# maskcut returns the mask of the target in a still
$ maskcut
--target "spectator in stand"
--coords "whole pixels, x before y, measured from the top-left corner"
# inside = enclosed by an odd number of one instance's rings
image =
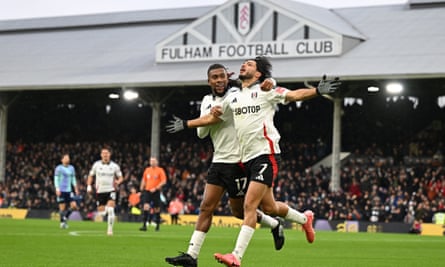
[[[409,231],[409,233],[417,234],[421,234],[422,230],[421,226],[422,222],[417,220],[414,220],[411,227]]]
[[[132,186],[130,190],[130,193],[128,197],[128,204],[129,210],[128,208],[129,220],[131,221],[135,221],[133,222],[140,221],[138,220],[141,214],[140,203],[140,192],[137,192],[137,188],[134,186]]]
[[[178,223],[179,215],[184,213],[184,205],[181,200],[177,197],[174,198],[174,199],[170,201],[168,208],[168,213],[170,214],[171,220],[171,224],[177,225]]]
[[[185,202],[184,209],[185,213],[190,214],[196,214],[196,209],[193,203],[192,204],[192,200],[189,198],[186,203]]]
[[[353,177],[352,182],[349,188],[349,192],[351,195],[352,196],[356,198],[360,198],[362,194],[358,180],[355,177],[354,179]]]
[[[3,182],[0,182],[0,208],[7,208],[8,206],[6,202],[7,194],[8,196],[7,192],[7,188],[5,187]]]

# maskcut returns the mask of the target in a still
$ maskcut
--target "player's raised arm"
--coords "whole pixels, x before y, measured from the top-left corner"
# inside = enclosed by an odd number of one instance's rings
[[[187,128],[195,128],[215,124],[221,121],[221,119],[211,114],[208,114],[201,117],[195,119],[189,120],[184,120],[178,117],[174,116],[173,117],[174,119],[169,121],[169,123],[166,127],[167,132],[171,133],[175,133],[183,130]]]
[[[301,101],[307,100],[322,95],[335,93],[338,89],[340,87],[341,83],[338,77],[337,77],[332,80],[327,80],[325,74],[320,81],[317,87],[315,87],[308,85],[309,88],[303,88],[295,90],[289,91],[286,95],[286,101],[290,102]]]

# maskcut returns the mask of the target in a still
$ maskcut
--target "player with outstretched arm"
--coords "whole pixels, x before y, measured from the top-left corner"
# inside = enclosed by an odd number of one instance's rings
[[[203,197],[200,207],[200,211],[194,231],[190,240],[187,252],[175,257],[167,257],[166,261],[175,266],[196,267],[199,253],[211,225],[214,211],[218,207],[220,200],[227,191],[229,197],[229,201],[232,213],[236,217],[242,219],[244,215],[243,212],[243,206],[244,198],[249,182],[240,163],[240,152],[236,135],[232,120],[219,123],[215,125],[204,127],[199,127],[196,132],[200,138],[204,138],[209,135],[213,143],[214,151],[211,165],[209,169]],[[226,96],[238,90],[235,86],[235,81],[228,79],[230,75],[222,64],[213,64],[208,67],[207,73],[208,83],[212,93],[204,96],[201,105],[201,115],[205,115],[210,113],[213,107],[220,105]],[[270,227],[274,240],[274,245],[276,250],[280,250],[284,244],[284,238],[283,227],[280,221],[265,214],[258,210],[257,213],[257,222],[263,225]],[[268,79],[262,84],[263,90],[271,90],[274,85],[273,79]]]
[[[341,84],[338,78],[328,81],[324,76],[317,87],[294,90],[278,87],[270,91],[262,91],[258,84],[271,75],[271,65],[268,59],[264,57],[258,57],[254,59],[247,60],[241,65],[239,77],[242,82],[242,89],[226,97],[221,106],[221,117],[211,114],[192,120],[187,121],[176,119],[167,126],[168,131],[173,132],[188,128],[193,128],[215,124],[221,121],[226,121],[232,118],[241,150],[241,159],[246,169],[247,175],[251,180],[244,200],[244,220],[234,248],[232,253],[226,254],[214,253],[217,261],[231,267],[240,267],[242,259],[255,230],[257,208],[260,207],[267,214],[279,216],[287,220],[301,224],[305,232],[307,241],[311,244],[315,239],[315,232],[312,225],[314,217],[313,212],[308,210],[303,213],[291,208],[286,204],[275,200],[273,193],[273,182],[277,175],[280,158],[280,149],[279,145],[280,135],[273,122],[277,103],[285,104],[291,102],[307,100],[323,94],[334,93]]]

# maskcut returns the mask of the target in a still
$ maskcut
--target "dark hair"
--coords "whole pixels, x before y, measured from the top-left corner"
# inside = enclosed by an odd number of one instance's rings
[[[221,64],[217,63],[216,63],[214,64],[213,64],[208,67],[207,74],[207,76],[210,72],[211,71],[215,69],[219,69],[222,68],[226,70],[227,73],[227,70],[225,66]]]
[[[268,58],[264,56],[257,56],[254,60],[256,63],[258,73],[259,72],[262,74],[260,78],[259,79],[260,82],[262,82],[266,79],[272,77],[271,71],[272,67],[272,66]]]
[[[227,68],[223,65],[218,63],[214,63],[216,64],[213,64],[208,67],[207,73],[208,77],[210,72],[211,71],[215,69],[221,69],[221,68],[225,70],[228,76],[228,86],[229,88],[233,87],[237,87],[240,88],[241,86],[241,82],[237,79],[232,79],[230,78],[233,73],[228,73]],[[212,90],[212,94],[215,95],[217,94]],[[220,96],[222,96],[221,94]]]
[[[108,150],[106,151],[110,152],[110,155],[112,153],[112,149],[111,146],[107,145],[103,145],[105,146],[102,146],[101,151],[104,150]]]

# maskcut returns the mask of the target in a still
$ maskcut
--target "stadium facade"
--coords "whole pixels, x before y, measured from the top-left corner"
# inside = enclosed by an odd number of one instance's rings
[[[157,154],[159,147],[161,104],[171,97],[186,100],[188,95],[202,95],[207,90],[205,72],[209,63],[220,62],[236,73],[242,60],[260,55],[270,56],[273,66],[273,76],[282,84],[297,84],[306,81],[315,82],[324,74],[341,77],[344,82],[341,94],[334,98],[334,119],[333,166],[339,165],[340,147],[339,131],[342,102],[345,97],[366,97],[370,86],[381,88],[389,82],[398,81],[405,85],[405,95],[419,97],[437,97],[445,95],[445,45],[445,32],[442,25],[445,20],[445,1],[412,0],[400,5],[327,9],[290,0],[256,0],[244,1],[230,0],[219,6],[213,6],[89,15],[33,19],[0,21],[0,87],[0,171],[0,180],[4,179],[4,170],[8,108],[25,94],[47,91],[61,92],[82,98],[83,91],[119,92],[130,88],[139,92],[152,108],[152,128],[151,133],[153,153]]]

